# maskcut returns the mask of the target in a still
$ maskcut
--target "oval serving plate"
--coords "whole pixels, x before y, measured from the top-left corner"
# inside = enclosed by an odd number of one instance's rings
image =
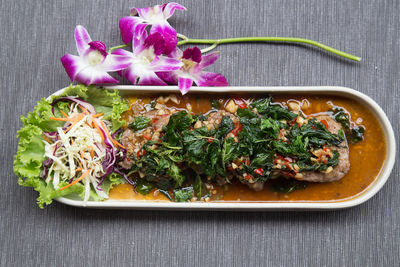
[[[395,161],[396,146],[393,129],[386,115],[380,106],[368,96],[364,94],[349,88],[333,86],[322,86],[300,87],[295,86],[285,87],[193,87],[190,92],[209,94],[217,93],[236,94],[280,94],[284,93],[301,96],[314,95],[339,96],[356,100],[369,109],[374,115],[380,124],[384,133],[386,140],[386,152],[385,159],[380,171],[374,181],[362,192],[352,197],[346,199],[334,201],[279,201],[257,202],[188,202],[184,203],[129,200],[120,200],[88,201],[85,205],[83,201],[66,197],[62,197],[55,199],[59,202],[69,205],[79,207],[114,209],[151,209],[164,210],[168,209],[179,210],[239,210],[243,211],[260,210],[326,210],[347,208],[355,206],[365,202],[376,194],[382,187],[389,177]],[[123,95],[155,93],[160,91],[160,86],[113,86],[104,88],[111,89],[117,89]],[[176,86],[162,87],[162,93],[179,92]],[[62,89],[53,94],[56,95],[61,94],[64,89]]]

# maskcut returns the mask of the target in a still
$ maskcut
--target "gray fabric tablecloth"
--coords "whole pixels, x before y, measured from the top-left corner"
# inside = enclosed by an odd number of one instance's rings
[[[75,208],[55,203],[41,211],[35,204],[37,194],[29,188],[19,187],[12,170],[13,158],[17,145],[16,132],[21,125],[18,117],[30,111],[38,100],[69,84],[70,80],[61,65],[60,58],[65,52],[76,54],[73,33],[76,24],[83,24],[94,39],[101,40],[110,46],[121,44],[117,21],[133,6],[142,7],[158,3],[153,1],[48,1],[44,0],[28,1],[1,0],[0,18],[1,92],[0,118],[1,122],[0,178],[0,266],[7,266],[285,266],[398,266],[400,259],[400,222],[399,170],[397,163],[389,180],[379,193],[366,203],[351,209],[325,212],[212,212],[138,211],[92,210]],[[177,11],[170,22],[181,33],[194,38],[216,38],[242,36],[288,36],[309,38],[363,57],[362,63],[354,63],[304,45],[260,44],[237,44],[220,46],[221,57],[210,69],[224,74],[231,85],[251,86],[316,85],[334,85],[351,87],[370,96],[380,104],[393,124],[397,140],[399,136],[399,82],[400,74],[399,1],[384,1],[378,0],[316,1],[230,1],[226,0],[200,1],[181,0],[188,10],[184,12]]]

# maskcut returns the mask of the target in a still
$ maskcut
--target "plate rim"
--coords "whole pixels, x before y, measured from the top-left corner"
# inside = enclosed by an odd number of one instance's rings
[[[345,96],[358,99],[371,110],[376,117],[382,128],[386,139],[386,158],[380,171],[374,181],[362,192],[349,198],[337,201],[287,201],[243,202],[188,202],[182,203],[170,202],[119,200],[89,201],[85,203],[80,200],[75,200],[65,197],[59,197],[54,200],[64,204],[77,207],[109,209],[130,209],[183,210],[236,210],[240,211],[281,210],[327,210],[348,208],[357,206],[367,201],[379,192],[389,177],[393,168],[395,161],[396,149],[396,143],[393,128],[387,116],[383,110],[372,98],[365,94],[348,87],[338,86],[228,86],[226,87],[192,87],[188,94],[195,93],[289,93],[300,94],[302,93],[313,94],[323,93],[324,94]],[[139,93],[157,92],[161,91],[166,93],[173,92],[179,93],[178,86],[146,86],[118,85],[116,86],[103,86],[99,88],[108,89],[116,89],[123,92],[135,93]],[[49,99],[54,95],[59,95],[68,87],[58,90],[47,98]]]

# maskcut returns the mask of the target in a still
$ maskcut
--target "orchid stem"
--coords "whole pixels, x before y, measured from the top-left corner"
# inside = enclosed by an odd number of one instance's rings
[[[217,45],[219,44],[215,43],[210,46],[206,48],[201,50],[201,53],[205,53],[210,51],[217,47]]]
[[[110,54],[115,50],[121,48],[127,47],[129,45],[125,44],[123,45],[115,46],[110,48],[108,52]]]
[[[212,44],[211,46],[201,51],[207,52],[215,48],[220,44],[232,43],[249,42],[274,42],[303,43],[318,47],[324,50],[345,58],[355,61],[359,62],[361,61],[361,57],[356,56],[336,49],[318,42],[308,39],[303,38],[287,37],[239,37],[235,38],[215,39],[192,39],[185,36],[181,34],[176,35],[183,40],[182,40],[177,43],[178,46],[186,44]]]

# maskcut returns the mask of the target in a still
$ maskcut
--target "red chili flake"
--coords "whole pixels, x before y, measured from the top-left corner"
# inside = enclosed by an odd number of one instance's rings
[[[154,117],[152,121],[154,123],[158,121],[160,119],[156,117]]]
[[[285,157],[284,160],[291,163],[293,162],[293,159],[289,157]]]
[[[228,166],[227,169],[230,170],[234,170],[232,166]]]
[[[328,124],[326,120],[322,120],[320,121],[325,127],[326,128],[328,129]]]
[[[261,168],[257,168],[254,172],[261,176],[263,175],[264,170]]]
[[[138,150],[137,153],[137,157],[139,160],[140,156],[144,156],[146,154],[146,150]]]
[[[287,168],[287,169],[291,170],[292,169],[290,164],[286,162],[281,164]]]
[[[232,135],[233,133],[236,137],[240,131],[241,133],[242,128],[243,130],[243,125],[239,123],[236,123],[235,126],[235,128],[231,131]]]
[[[253,177],[249,174],[246,174],[244,177],[244,179],[249,180]]]
[[[291,126],[292,126],[296,123],[297,119],[297,117],[296,117],[290,121],[289,124]]]
[[[190,112],[190,113],[192,116],[196,114],[194,112]]]
[[[152,138],[153,137],[149,137],[145,135],[143,135],[143,138],[147,140],[151,140]]]
[[[210,138],[206,141],[208,141],[208,143],[212,143],[213,141],[214,140]]]
[[[239,108],[243,109],[247,108],[247,104],[246,103],[242,98],[238,97],[233,97],[234,102],[239,106]]]
[[[245,163],[246,165],[250,165],[250,160],[248,159],[246,159]]]

